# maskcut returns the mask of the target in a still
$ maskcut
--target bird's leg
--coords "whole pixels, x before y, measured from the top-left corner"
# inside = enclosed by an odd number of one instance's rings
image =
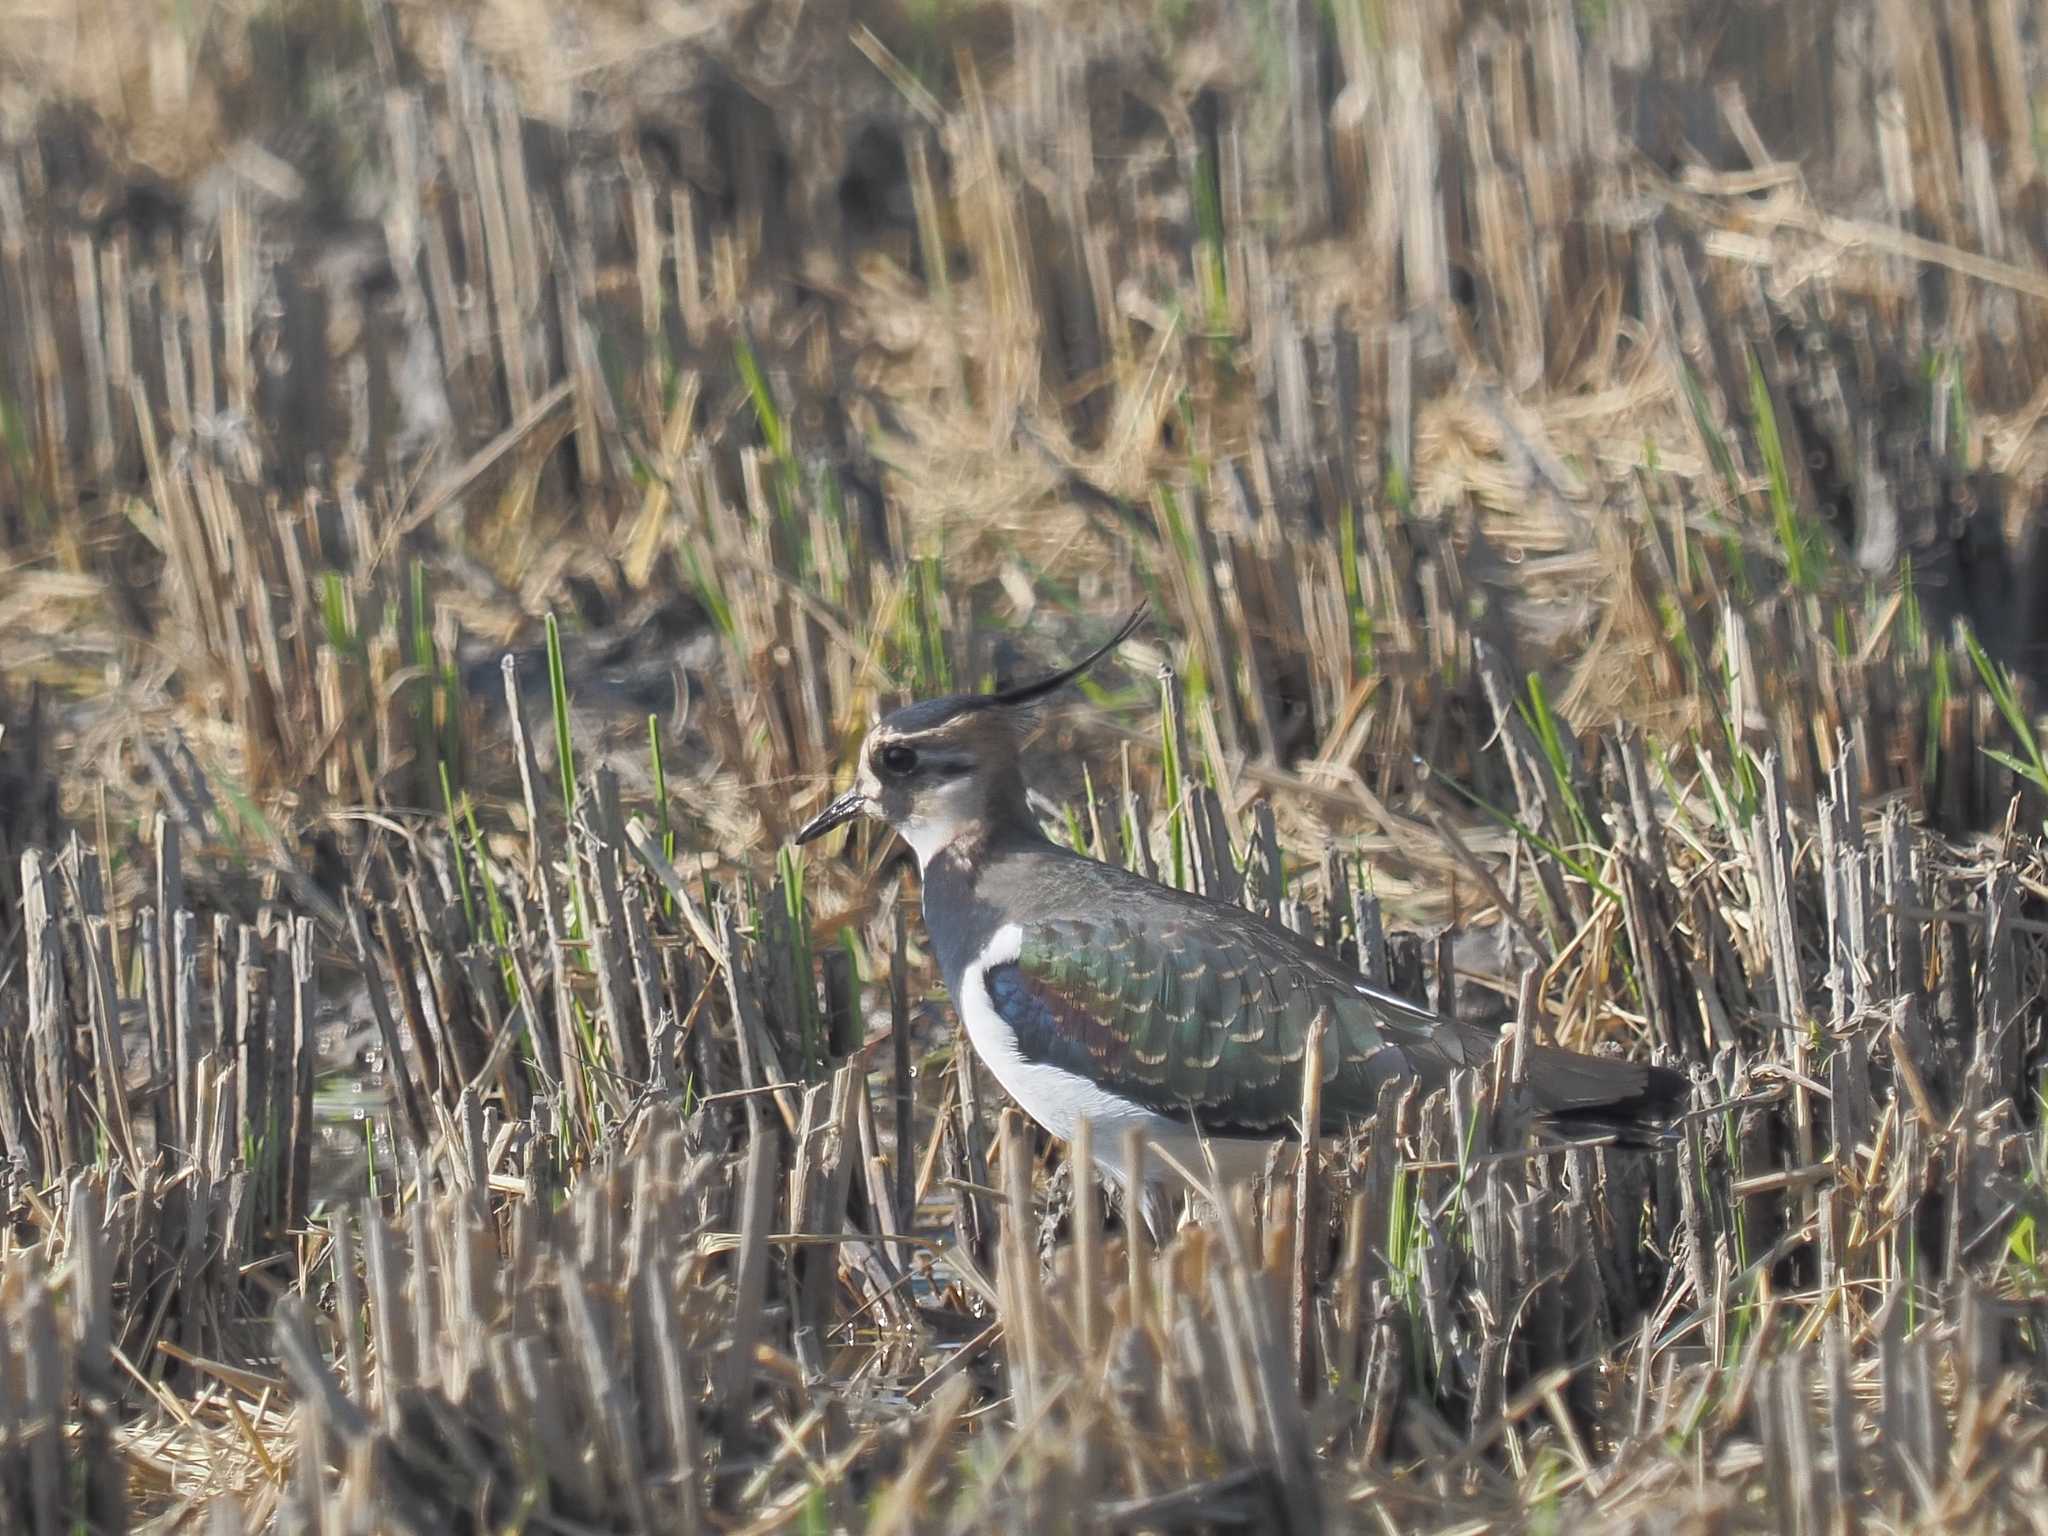
[[[1134,1186],[1123,1157],[1104,1153],[1097,1162],[1096,1173],[1121,1214],[1127,1236],[1134,1236],[1138,1221],[1142,1221],[1155,1246],[1164,1246],[1176,1230],[1171,1183],[1163,1177],[1145,1178],[1142,1183]]]
[[[1177,1226],[1174,1214],[1174,1203],[1166,1185],[1160,1180],[1147,1180],[1136,1203],[1155,1246],[1163,1247],[1174,1234]]]

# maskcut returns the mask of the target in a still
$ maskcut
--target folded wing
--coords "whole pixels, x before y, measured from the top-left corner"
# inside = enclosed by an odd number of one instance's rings
[[[1319,1013],[1327,1022],[1323,1059],[1325,1113],[1333,1125],[1371,1112],[1384,1081],[1415,1076],[1440,1083],[1454,1067],[1485,1059],[1471,1050],[1473,1032],[1442,1024],[1424,1010],[1334,980],[1277,934],[1267,933],[1249,915],[1221,932],[1213,920],[1196,923],[1177,915],[1142,925],[1128,918],[1046,921],[1027,927],[1016,960],[990,967],[982,978],[995,1009],[1016,1032],[1019,1050],[1028,1059],[1088,1075],[1113,1093],[1217,1135],[1271,1135],[1285,1131],[1299,1114],[1306,1040]]]
[[[1492,1032],[1450,1020],[1372,988],[1305,944],[1238,910],[1221,923],[1216,908],[1194,914],[1140,907],[1105,920],[1059,919],[1028,925],[1014,960],[988,967],[980,981],[1027,1059],[1086,1075],[1120,1097],[1218,1136],[1270,1136],[1287,1132],[1299,1115],[1306,1042],[1318,1016],[1326,1021],[1323,1066],[1324,1129],[1338,1129],[1373,1112],[1383,1083],[1412,1078],[1425,1090],[1443,1085],[1455,1069],[1485,1065],[1496,1041]],[[1612,1133],[1633,1141],[1684,1098],[1685,1079],[1661,1068],[1532,1046],[1527,1107],[1575,1132]]]

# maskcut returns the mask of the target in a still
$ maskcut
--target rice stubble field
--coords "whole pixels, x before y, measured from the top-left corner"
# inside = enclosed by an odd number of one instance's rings
[[[0,51],[0,1531],[231,1530],[2034,1530],[2048,1507],[2043,980],[2048,971],[2047,603],[2037,18],[2027,7],[1678,4],[522,4],[7,0]],[[879,710],[1029,676],[1081,654],[1142,598],[1153,621],[1046,718],[1025,767],[1056,838],[1306,933],[1383,986],[1506,1032],[1495,1064],[1322,1137],[1161,1242],[1097,1191],[1098,1148],[1043,1138],[957,1041],[902,846],[875,829],[795,850]],[[1668,1151],[1533,1151],[1515,1105],[1523,1041],[1618,1052],[1690,1072],[1696,1109]]]

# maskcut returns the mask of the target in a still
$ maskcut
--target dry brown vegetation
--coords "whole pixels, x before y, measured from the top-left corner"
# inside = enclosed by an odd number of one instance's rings
[[[0,1530],[1330,1529],[2040,1529],[2048,1503],[2048,1144],[2043,1103],[2048,781],[2032,701],[2048,669],[2041,13],[2014,0],[1765,7],[1658,0],[1087,4],[0,0]],[[1270,912],[1403,990],[1515,1026],[1495,1071],[1380,1113],[1154,1250],[955,1053],[897,849],[870,835],[806,862],[784,849],[876,707],[1054,662],[1143,595],[1157,620],[1048,732],[1032,768],[1056,826],[1090,851]],[[1517,1038],[1653,1054],[1694,1070],[1699,1113],[1668,1154],[1526,1153],[1511,1086]]]

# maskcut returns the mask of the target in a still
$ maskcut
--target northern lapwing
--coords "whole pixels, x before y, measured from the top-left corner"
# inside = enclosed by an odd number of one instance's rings
[[[1057,845],[1028,806],[1019,753],[1034,705],[1071,682],[1130,635],[1144,615],[1139,608],[1105,644],[1071,667],[1018,687],[909,704],[880,719],[863,742],[855,782],[796,834],[802,844],[865,814],[882,820],[906,839],[922,867],[924,916],[942,975],[976,1051],[1007,1093],[1053,1136],[1069,1140],[1086,1116],[1104,1170],[1125,1185],[1124,1140],[1133,1126],[1182,1167],[1205,1174],[1204,1140],[1224,1183],[1255,1175],[1275,1140],[1295,1133],[1307,1039],[1318,1016],[1325,1021],[1321,1107],[1329,1129],[1369,1116],[1386,1081],[1413,1078],[1425,1091],[1490,1060],[1499,1036],[1375,987],[1311,942],[1240,907],[1169,887]],[[1641,1141],[1683,1104],[1688,1079],[1668,1069],[1530,1045],[1526,1110],[1560,1128]]]

